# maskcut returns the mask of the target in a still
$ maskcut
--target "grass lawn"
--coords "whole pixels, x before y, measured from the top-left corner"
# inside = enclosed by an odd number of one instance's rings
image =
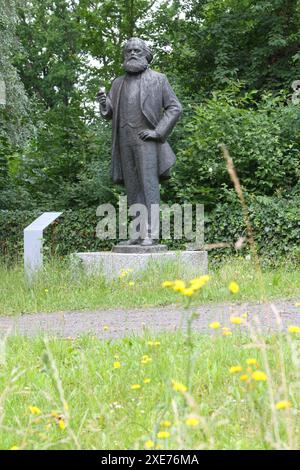
[[[258,337],[251,340],[239,334],[224,337],[219,330],[213,336],[195,335],[188,338],[182,333],[140,337],[115,341],[100,341],[90,335],[75,340],[11,337],[1,343],[0,393],[2,410],[0,424],[0,449],[36,449],[143,449],[147,448],[178,449],[259,449],[300,448],[299,338],[298,334],[272,337],[263,340]],[[233,366],[240,366],[243,370],[231,374],[229,370]],[[258,370],[266,373],[266,377],[261,374],[251,375]],[[250,360],[258,363],[249,366],[246,361]]]
[[[42,337],[31,339],[19,336],[0,337],[0,449],[228,449],[300,449],[300,328],[295,326],[293,332],[266,337],[260,334],[252,320],[243,318],[243,329],[248,328],[247,336],[238,328],[231,332],[216,325],[212,335],[193,334],[192,315],[187,332],[165,333],[153,338],[149,332],[140,337],[131,337],[116,341],[100,341],[93,336],[63,339]],[[114,281],[106,282],[102,276],[87,277],[79,268],[73,269],[61,262],[49,263],[32,285],[26,284],[21,267],[0,268],[1,290],[1,314],[14,314],[25,312],[163,305],[178,302],[182,307],[191,301],[191,297],[181,297],[171,289],[161,288],[162,281],[180,277],[171,265],[160,272],[154,267],[134,280],[134,272],[124,275]],[[211,280],[193,295],[193,304],[208,302],[259,300],[269,298],[300,298],[300,269],[287,266],[259,273],[249,261],[235,259],[210,272]],[[232,281],[238,282],[240,289],[235,295],[230,294],[228,284]],[[191,315],[192,309],[186,309],[183,314]]]
[[[54,261],[44,267],[43,271],[32,285],[28,284],[24,278],[23,268],[19,265],[10,269],[0,264],[0,314],[7,315],[36,312],[49,312],[53,311],[129,307],[161,306],[178,303],[178,295],[171,290],[161,288],[162,281],[177,279],[179,275],[171,264],[161,272],[154,266],[137,278],[131,273],[112,282],[107,282],[102,275],[87,276],[78,268],[71,268],[66,261]],[[251,261],[234,258],[218,267],[210,269],[211,280],[199,297],[195,299],[195,303],[220,302],[231,300],[242,301],[281,298],[291,298],[296,299],[300,297],[300,267],[284,265],[275,269],[265,269],[261,278]],[[233,279],[240,284],[240,292],[232,298],[227,286]]]

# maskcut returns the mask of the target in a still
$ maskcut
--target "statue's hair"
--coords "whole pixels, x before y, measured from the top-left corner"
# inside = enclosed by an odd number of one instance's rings
[[[123,55],[124,55],[126,47],[127,47],[128,43],[132,42],[130,41],[135,41],[139,42],[146,54],[146,59],[148,62],[149,63],[151,62],[153,58],[153,54],[151,50],[147,45],[145,41],[139,38],[134,37],[130,37],[126,42],[123,48]]]

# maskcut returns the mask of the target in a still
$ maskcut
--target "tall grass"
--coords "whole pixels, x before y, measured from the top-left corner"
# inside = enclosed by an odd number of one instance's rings
[[[102,276],[97,274],[88,276],[79,267],[73,267],[68,261],[54,260],[46,265],[33,284],[27,284],[22,267],[8,268],[0,264],[0,315],[11,315],[25,313],[60,311],[64,310],[103,309],[156,306],[160,306],[178,303],[178,297],[174,292],[161,288],[162,280],[175,279],[180,275],[172,264],[159,271],[154,265],[144,273],[136,277],[134,272],[113,281],[108,281]],[[260,275],[252,261],[238,256],[219,266],[210,269],[213,281],[196,301],[199,304],[207,302],[242,301],[262,300],[262,288],[266,298],[300,298],[300,269],[285,264],[275,269],[266,268]],[[232,280],[240,281],[241,289],[238,295],[233,298],[226,286]],[[129,285],[130,281],[134,281],[134,285]]]
[[[154,338],[150,335],[111,342],[98,340],[92,336],[71,340],[37,338],[32,340],[17,336],[7,339],[1,369],[1,395],[0,448],[49,449],[142,449],[150,445],[154,448],[175,449],[292,449],[300,448],[299,381],[299,339],[290,335],[267,337],[263,341],[241,335],[223,336],[219,330],[212,336],[192,335],[193,349],[192,357],[184,333],[164,334]],[[257,369],[267,372],[267,380],[259,382],[252,379],[246,363],[248,358],[257,359],[257,365],[251,367],[253,372]],[[192,366],[191,380],[187,391],[174,391],[172,379],[186,386],[186,369],[191,360]],[[276,410],[276,404],[283,400],[289,400],[291,408]],[[230,375],[229,368],[240,364],[244,370]],[[245,372],[250,377],[246,382],[239,379]],[[146,354],[152,361],[140,361]],[[141,385],[140,389],[132,390],[131,385]],[[120,368],[113,368],[116,362],[120,363]],[[160,430],[168,433],[161,437]]]

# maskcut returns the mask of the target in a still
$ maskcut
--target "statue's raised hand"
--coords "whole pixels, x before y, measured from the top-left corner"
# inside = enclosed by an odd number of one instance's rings
[[[159,140],[160,137],[155,130],[145,129],[138,132],[139,137],[144,141],[149,140]]]
[[[96,96],[97,99],[101,106],[104,107],[106,106],[106,98],[105,89],[102,87],[101,87],[98,92]]]

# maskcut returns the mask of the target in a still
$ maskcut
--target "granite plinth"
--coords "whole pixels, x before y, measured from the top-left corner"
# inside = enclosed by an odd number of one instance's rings
[[[171,264],[174,269],[174,276],[179,275],[183,277],[195,276],[207,273],[208,263],[207,251],[161,251],[163,252],[141,253],[98,252],[76,253],[73,256],[81,261],[83,267],[86,272],[92,274],[96,272],[102,272],[108,278],[118,277],[122,270],[132,269],[133,276],[144,271],[148,268],[157,271],[163,270],[163,267]]]

